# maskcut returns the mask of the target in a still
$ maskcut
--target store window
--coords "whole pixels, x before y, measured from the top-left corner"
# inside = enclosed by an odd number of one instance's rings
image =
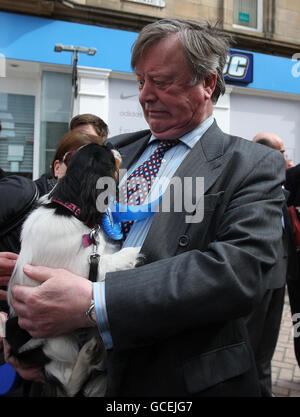
[[[263,0],[234,0],[233,21],[233,26],[238,28],[238,27],[254,31],[262,31],[262,26],[263,4]]]
[[[0,166],[7,174],[20,174],[32,178],[33,162],[34,121],[35,96],[27,95],[0,93]]]
[[[44,71],[42,75],[41,113],[40,146],[40,175],[46,172],[50,172],[51,164],[58,142],[68,130],[71,116],[71,99],[72,95],[71,74]]]

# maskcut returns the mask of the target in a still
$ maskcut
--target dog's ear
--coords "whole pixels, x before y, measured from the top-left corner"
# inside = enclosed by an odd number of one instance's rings
[[[95,225],[100,223],[104,213],[97,210],[97,198],[101,192],[106,191],[97,187],[99,178],[107,178],[112,179],[117,187],[116,180],[118,175],[117,162],[115,155],[112,150],[101,147],[97,149],[97,150],[89,160],[88,163],[83,172],[83,177],[81,181],[80,202],[80,207],[81,209],[80,216],[83,222],[90,227],[94,227]]]
[[[96,202],[98,194],[97,191],[97,182],[100,176],[89,167],[84,172],[82,181],[81,185],[80,200],[80,217],[85,224],[90,227],[94,227],[95,224],[99,224],[101,222],[102,214],[97,211]]]

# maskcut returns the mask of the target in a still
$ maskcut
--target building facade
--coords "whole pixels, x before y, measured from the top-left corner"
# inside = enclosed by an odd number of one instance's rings
[[[103,118],[109,125],[110,135],[147,128],[138,99],[138,89],[130,65],[131,48],[142,26],[156,19],[168,17],[220,19],[222,28],[233,35],[235,42],[224,70],[227,83],[226,93],[215,106],[215,116],[220,127],[227,132],[238,135],[250,140],[258,131],[274,131],[284,139],[288,158],[300,163],[300,141],[297,136],[300,129],[300,2],[291,0],[128,0],[47,0],[10,1],[0,0],[0,166],[7,172],[16,172],[36,178],[43,172],[48,171],[57,142],[67,130],[70,118],[77,113],[93,113]],[[71,46],[87,48],[76,54],[67,50]],[[77,60],[77,74],[73,72]],[[88,54],[96,48],[96,54]]]

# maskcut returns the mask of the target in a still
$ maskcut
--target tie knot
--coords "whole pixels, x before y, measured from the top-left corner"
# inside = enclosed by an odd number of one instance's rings
[[[157,150],[161,150],[165,151],[173,147],[178,144],[179,141],[176,139],[174,140],[164,140],[160,141],[158,145]]]

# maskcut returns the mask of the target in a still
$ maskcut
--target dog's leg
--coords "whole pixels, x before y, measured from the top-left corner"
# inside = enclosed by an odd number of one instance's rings
[[[103,397],[106,390],[106,351],[103,344],[98,335],[95,335],[92,339],[88,340],[81,349],[66,388],[69,396],[73,396],[81,390],[85,396],[92,396]],[[92,374],[96,374],[97,383],[96,387],[94,384],[95,378],[92,377]],[[90,393],[93,392],[93,395]]]
[[[140,262],[143,257],[140,253],[140,247],[127,247],[129,248],[124,248],[117,252],[113,254],[106,255],[102,255],[100,259],[99,270],[99,281],[104,281],[106,272],[112,272],[124,270],[133,268]]]
[[[79,351],[77,337],[73,334],[68,334],[70,335],[46,339],[43,348],[44,353],[51,361],[45,365],[45,374],[50,383],[53,381],[54,385],[58,385],[58,393],[61,386],[61,391],[64,395],[68,395],[68,392],[65,392],[71,376],[75,363],[76,363]]]

